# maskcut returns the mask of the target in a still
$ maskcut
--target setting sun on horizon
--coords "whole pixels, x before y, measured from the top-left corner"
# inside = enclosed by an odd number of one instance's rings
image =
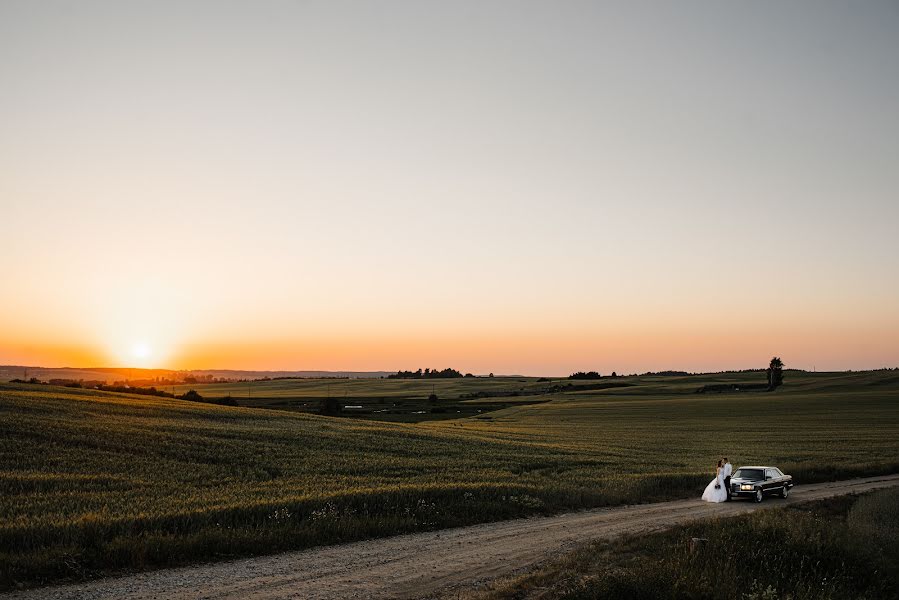
[[[215,19],[197,18],[213,5],[171,10],[149,4],[89,3],[75,7],[10,1],[0,20],[0,205],[3,293],[0,299],[0,364],[193,368],[367,370],[449,366],[477,373],[566,374],[579,369],[631,372],[664,369],[704,371],[758,367],[776,352],[793,368],[872,369],[899,364],[898,220],[899,84],[894,74],[896,11],[778,7],[776,20],[755,6],[622,6],[615,10],[588,4],[518,6],[502,2],[459,9],[432,3],[399,6],[277,4],[215,6]]]
[[[899,2],[628,0],[275,0],[1,0],[0,16],[0,600],[196,598],[218,599],[565,598],[668,600],[675,598],[894,598],[899,587],[899,116]]]

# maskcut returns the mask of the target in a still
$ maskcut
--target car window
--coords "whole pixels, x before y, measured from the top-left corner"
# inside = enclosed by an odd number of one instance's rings
[[[775,469],[767,469],[766,472],[766,478],[777,478],[778,476],[775,471]]]
[[[776,468],[772,469],[772,471],[776,474],[774,475],[778,477],[782,477],[784,476],[783,472]]]
[[[734,474],[734,478],[741,478],[751,480],[759,480],[763,479],[763,471],[760,469],[748,469],[742,468],[737,470]]]

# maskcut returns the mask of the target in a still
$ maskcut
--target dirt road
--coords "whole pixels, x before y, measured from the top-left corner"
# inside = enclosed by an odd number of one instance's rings
[[[257,600],[283,598],[324,599],[369,598],[417,598],[448,589],[468,586],[525,569],[590,540],[613,537],[620,534],[653,531],[705,517],[728,516],[805,501],[899,485],[899,474],[796,487],[789,500],[767,499],[760,505],[744,501],[711,505],[695,499],[585,511],[549,517],[532,518],[374,540],[229,562],[166,570],[71,585],[0,595],[0,600],[65,599],[195,599],[218,598]]]

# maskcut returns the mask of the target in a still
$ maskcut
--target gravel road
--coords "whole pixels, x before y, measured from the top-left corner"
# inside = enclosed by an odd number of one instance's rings
[[[400,536],[242,560],[157,571],[0,595],[0,600],[67,599],[91,600],[182,599],[276,599],[420,598],[442,591],[474,585],[496,577],[522,571],[588,541],[625,534],[658,530],[700,518],[729,516],[834,496],[899,485],[899,474],[820,484],[797,485],[789,499],[766,499],[761,505],[743,501],[710,505],[696,499],[583,511],[548,517],[532,518]]]

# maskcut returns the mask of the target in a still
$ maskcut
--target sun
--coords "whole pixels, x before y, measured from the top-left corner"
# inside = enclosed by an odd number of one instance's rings
[[[153,356],[152,349],[146,342],[137,342],[132,345],[131,352],[131,357],[140,363],[144,363]]]
[[[123,335],[118,343],[110,345],[109,356],[117,365],[128,368],[153,369],[159,368],[169,357],[170,347],[164,339],[154,335],[138,333],[132,336]]]

